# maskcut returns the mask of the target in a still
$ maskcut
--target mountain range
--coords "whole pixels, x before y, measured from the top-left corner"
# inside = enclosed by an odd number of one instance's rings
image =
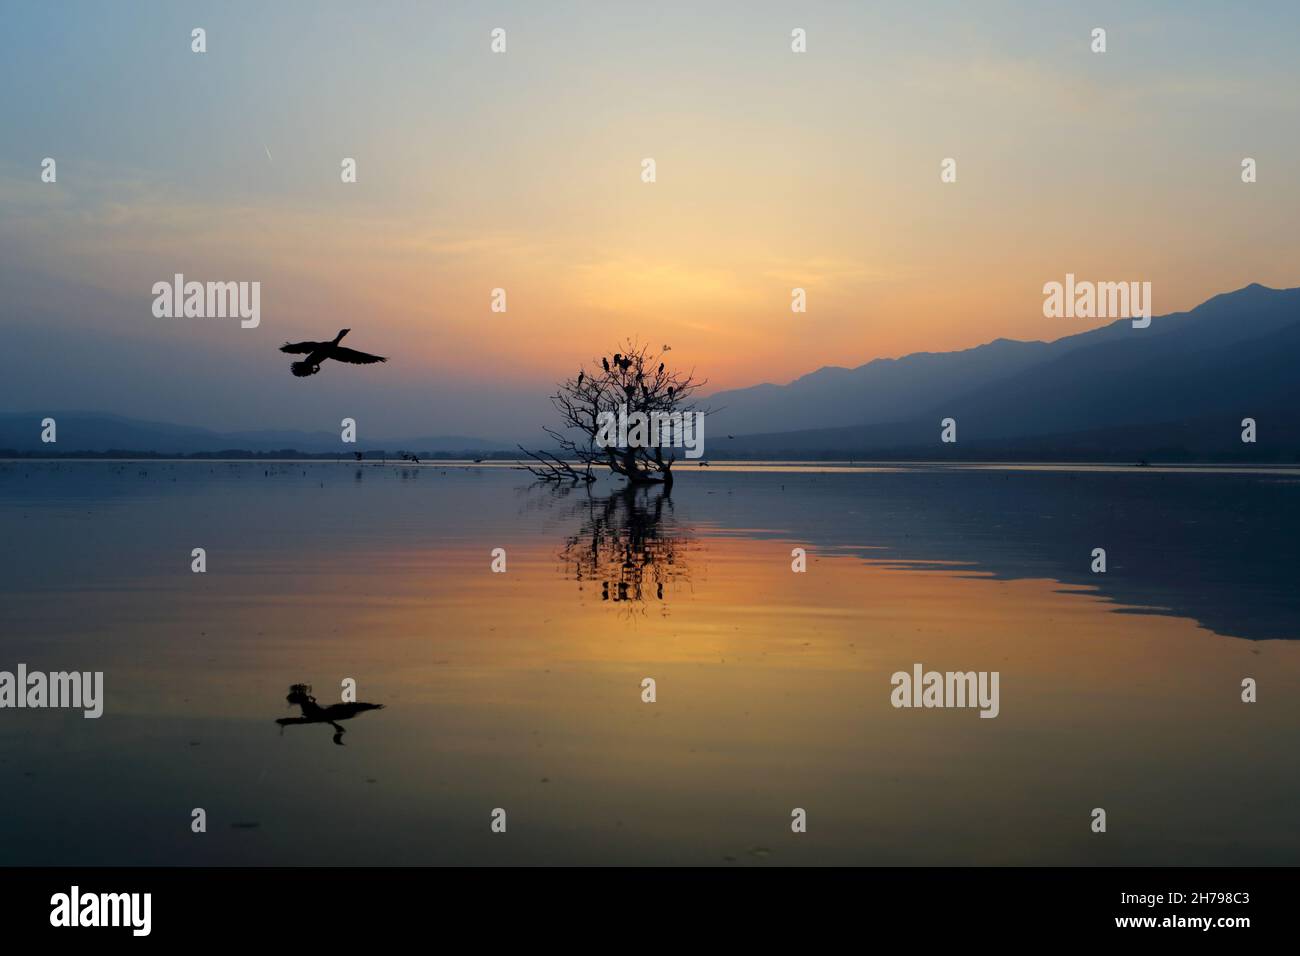
[[[338,432],[309,432],[289,430],[265,430],[227,433],[189,426],[139,420],[102,413],[74,411],[55,412],[0,413],[0,451],[9,450],[21,453],[74,453],[145,452],[157,454],[198,455],[237,451],[263,454],[290,450],[305,454],[350,455],[352,451],[385,450],[395,455],[400,450],[421,455],[479,453],[509,447],[506,443],[465,436],[360,439],[356,445],[344,445]],[[41,441],[41,421],[47,417],[55,419],[57,443],[46,444]]]
[[[768,384],[711,395],[705,442],[714,457],[988,458],[1093,459],[1148,457],[1188,460],[1199,457],[1278,461],[1300,459],[1300,289],[1276,290],[1255,284],[1215,297],[1188,312],[1154,317],[1148,328],[1136,328],[1126,319],[1050,342],[995,341],[962,352],[913,354],[899,359],[879,359],[854,369],[824,368],[782,387]],[[1256,419],[1258,439],[1254,445],[1241,442],[1242,418]],[[940,442],[940,421],[955,419],[957,442]]]
[[[1210,299],[1190,311],[1153,317],[1148,328],[1135,328],[1128,319],[1048,342],[999,339],[968,350],[878,359],[855,368],[825,367],[785,385],[765,384],[710,395],[704,447],[712,458],[1039,460],[1236,460],[1258,462],[1300,461],[1300,289],[1277,290],[1254,284]],[[343,446],[338,433],[273,430],[228,433],[100,413],[31,411],[0,415],[0,454],[143,452],[186,455],[241,451],[340,455],[356,450],[410,451],[422,455],[517,455],[511,443],[465,435],[369,439],[356,446]],[[40,421],[47,416],[57,419],[58,446],[40,443]],[[1242,443],[1242,419],[1256,420],[1257,442]],[[954,419],[957,442],[940,442],[942,420]]]

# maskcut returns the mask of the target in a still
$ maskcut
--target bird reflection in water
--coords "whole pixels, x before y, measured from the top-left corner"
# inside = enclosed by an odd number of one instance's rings
[[[370,710],[383,709],[384,705],[363,702],[339,703],[321,707],[311,693],[312,689],[309,684],[296,684],[291,686],[286,699],[290,704],[299,706],[302,711],[302,717],[280,718],[276,720],[283,734],[283,728],[290,725],[322,723],[330,724],[336,730],[332,741],[338,745],[343,745],[344,728],[339,725],[338,721],[350,719],[360,713]]]

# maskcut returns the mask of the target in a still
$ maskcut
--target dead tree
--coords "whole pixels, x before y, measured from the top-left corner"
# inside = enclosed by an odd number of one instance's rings
[[[560,383],[550,400],[562,418],[560,428],[544,427],[557,446],[551,451],[534,451],[520,447],[533,461],[522,466],[543,481],[595,481],[594,469],[606,469],[636,485],[660,483],[671,489],[673,464],[680,458],[674,444],[680,438],[684,416],[704,416],[709,410],[697,406],[692,396],[706,381],[694,379],[694,371],[683,373],[668,368],[665,359],[666,349],[654,353],[647,347],[626,340],[620,350],[594,361],[591,369],[585,366],[574,376]],[[609,423],[624,420],[641,412],[649,422],[669,423],[667,427],[649,427],[646,442],[633,441],[623,444],[609,441]]]

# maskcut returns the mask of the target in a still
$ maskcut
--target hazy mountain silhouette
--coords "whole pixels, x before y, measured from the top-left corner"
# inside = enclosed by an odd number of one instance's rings
[[[1135,329],[1127,319],[1048,343],[1000,339],[972,349],[876,360],[854,369],[826,367],[784,386],[768,384],[713,394],[705,441],[710,458],[747,457],[1114,460],[1118,459],[1300,461],[1300,374],[1300,289],[1276,290],[1256,284],[1212,298],[1189,312],[1154,317],[1149,328]],[[137,451],[165,454],[208,454],[237,449],[252,452],[347,453],[337,433],[282,430],[225,433],[99,413],[43,411],[0,415],[0,448],[26,453]],[[364,439],[366,448],[433,454],[510,451],[512,443],[465,436]],[[58,420],[58,446],[40,443],[40,420],[48,416]],[[1255,445],[1240,442],[1240,421],[1247,416],[1257,420],[1260,438]],[[958,421],[958,443],[941,444],[939,421],[950,416]]]
[[[825,367],[783,386],[764,384],[743,389],[716,393],[707,399],[714,410],[707,425],[710,433],[758,434],[906,420],[933,402],[1000,379],[1072,349],[1079,335],[1052,343],[1015,341],[1003,338],[965,351],[942,353],[922,352],[895,359],[877,359],[855,369]]]
[[[712,396],[711,405],[727,408],[709,419],[714,456],[788,454],[861,457],[884,454],[938,458],[1029,457],[1131,456],[1164,451],[1173,457],[1232,456],[1258,460],[1290,460],[1300,455],[1300,415],[1295,400],[1300,394],[1300,289],[1275,290],[1253,285],[1206,301],[1191,312],[1155,317],[1148,329],[1134,329],[1128,319],[1048,344],[999,341],[963,352],[916,355],[890,362],[874,362],[854,370],[824,369],[783,388],[768,386]],[[763,421],[769,412],[774,422],[804,422],[803,428],[744,435],[745,425]],[[958,421],[958,444],[939,443],[939,421],[948,416]],[[1256,446],[1240,443],[1240,421],[1255,417],[1261,432]],[[859,418],[851,427],[824,427],[851,413]],[[720,433],[739,434],[734,441],[716,438]]]
[[[173,424],[140,420],[103,413],[72,411],[33,411],[0,414],[0,448],[28,452],[68,453],[78,451],[99,453],[118,450],[176,454],[196,454],[235,450],[266,452],[290,449],[310,453],[345,454],[358,447],[341,443],[339,432],[279,430],[224,432]],[[401,438],[364,438],[364,448],[403,449],[416,452],[446,452],[510,450],[510,443],[465,436],[436,436]],[[57,421],[57,443],[48,445],[41,442],[41,421],[48,416]]]

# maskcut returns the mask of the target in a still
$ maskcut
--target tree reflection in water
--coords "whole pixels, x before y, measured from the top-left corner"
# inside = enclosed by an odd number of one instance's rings
[[[667,602],[675,586],[689,581],[687,556],[693,548],[693,537],[676,523],[671,496],[658,486],[628,488],[606,496],[592,495],[583,487],[552,489],[554,497],[564,499],[570,516],[577,520],[577,531],[567,535],[558,556],[565,577],[577,581],[581,591],[598,586],[601,600],[621,604],[627,611],[644,613],[648,603]]]

